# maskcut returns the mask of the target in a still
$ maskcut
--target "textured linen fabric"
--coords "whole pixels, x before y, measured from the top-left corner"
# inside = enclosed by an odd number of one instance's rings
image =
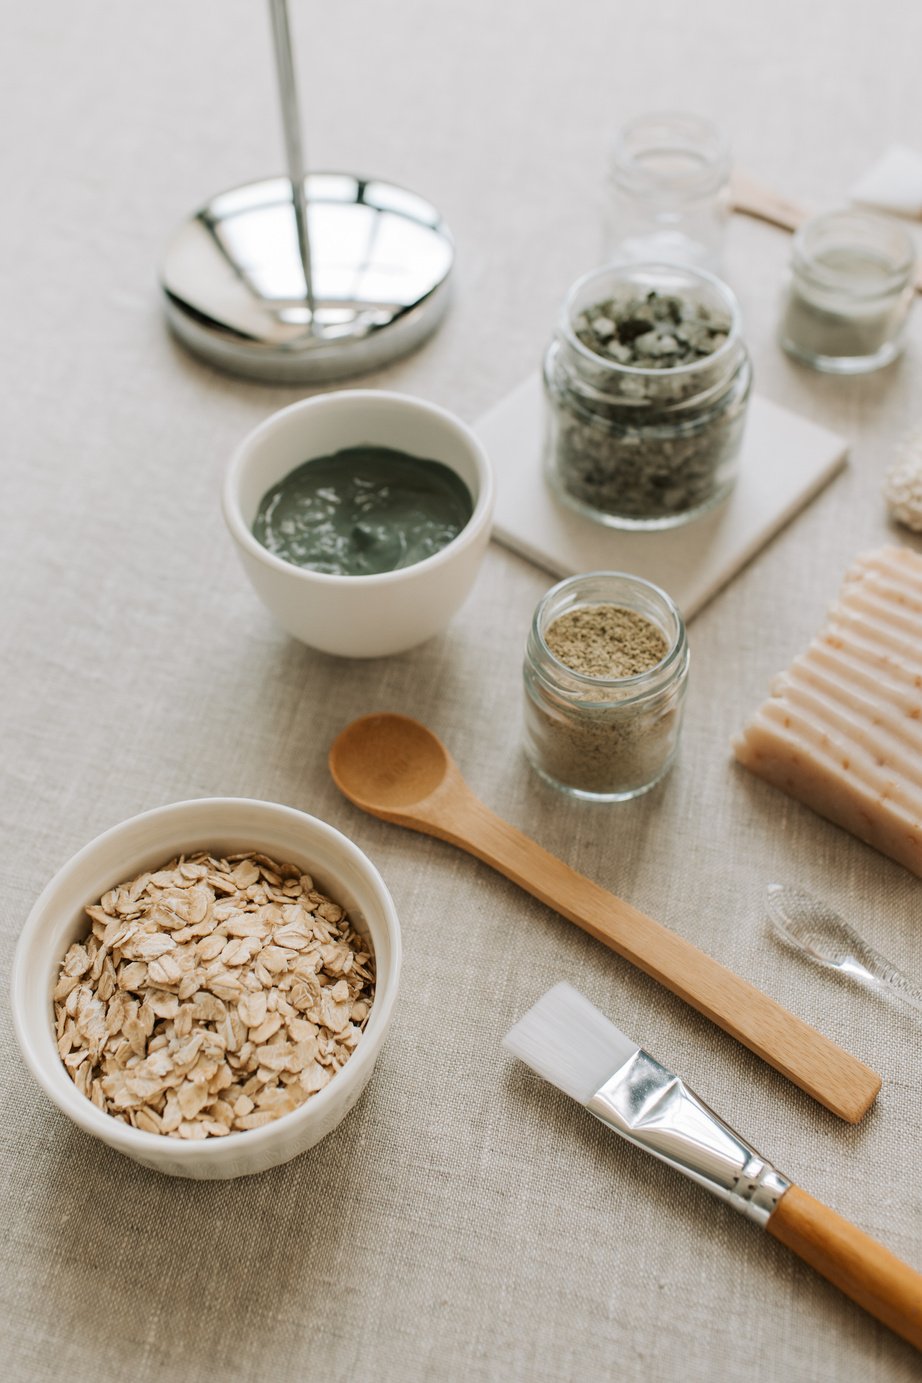
[[[501,1034],[550,984],[569,978],[797,1181],[922,1271],[922,1049],[918,1019],[811,969],[768,938],[761,899],[770,879],[791,880],[831,900],[900,965],[922,979],[918,880],[734,766],[727,741],[818,625],[854,553],[892,538],[879,493],[899,438],[922,421],[922,319],[917,306],[904,358],[883,373],[853,380],[820,376],[790,363],[774,343],[787,236],[741,220],[730,227],[727,271],[740,297],[760,392],[851,437],[850,465],[692,624],[690,694],[681,757],[668,781],[623,807],[577,804],[538,783],[519,752],[520,659],[528,623],[548,576],[494,544],[468,603],[443,636],[404,656],[371,662],[332,660],[286,638],[249,590],[224,530],[217,499],[229,454],[247,429],[306,391],[236,382],[189,358],[163,330],[156,262],[174,225],[214,192],[278,170],[281,154],[267,13],[246,0],[66,5],[7,5],[0,68],[6,198],[0,224],[3,455],[0,1007],[0,1370],[11,1383],[238,1380],[405,1383],[415,1380],[582,1380],[894,1383],[919,1377],[920,1357],[765,1235],[689,1183],[625,1144],[502,1052]],[[605,149],[616,127],[639,110],[686,107],[714,116],[731,134],[739,164],[795,200],[830,207],[887,143],[917,139],[922,12],[895,0],[806,5],[790,0],[604,5],[585,0],[315,5],[291,0],[309,155],[318,167],[368,170],[421,191],[443,209],[459,244],[455,301],[442,329],[418,354],[361,383],[420,394],[473,421],[537,366],[566,288],[600,255]],[[7,985],[16,937],[40,887],[75,850],[108,826],[156,804],[213,793],[270,798],[306,809],[348,833],[382,869],[403,923],[406,956],[398,1014],[360,1104],[324,1142],[292,1163],[256,1178],[209,1184],[166,1179],[111,1152],[55,1111],[26,1072],[12,1037]],[[328,743],[354,716],[380,708],[416,715],[442,735],[482,799],[548,848],[710,952],[884,1073],[882,1094],[862,1125],[848,1128],[674,998],[485,867],[448,846],[359,814],[335,791],[325,766]]]

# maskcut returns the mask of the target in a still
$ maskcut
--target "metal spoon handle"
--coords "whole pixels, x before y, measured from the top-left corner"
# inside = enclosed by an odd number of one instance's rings
[[[287,164],[292,193],[299,252],[304,279],[306,304],[312,315],[314,310],[313,276],[305,191],[305,173],[298,98],[291,39],[287,0],[270,0],[270,8]]]

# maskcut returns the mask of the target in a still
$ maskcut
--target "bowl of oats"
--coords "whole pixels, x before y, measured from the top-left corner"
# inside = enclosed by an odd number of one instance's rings
[[[218,798],[173,803],[125,821],[84,846],[51,880],[34,905],[18,943],[13,969],[12,1004],[16,1035],[26,1063],[52,1101],[82,1129],[144,1165],[166,1174],[201,1179],[223,1179],[252,1174],[286,1162],[324,1138],[354,1105],[372,1072],[392,1015],[398,988],[401,952],[400,927],[392,899],[375,866],[355,844],[327,823],[289,807],[257,800]]]

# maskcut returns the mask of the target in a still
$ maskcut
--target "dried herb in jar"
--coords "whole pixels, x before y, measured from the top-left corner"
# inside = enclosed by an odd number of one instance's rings
[[[544,372],[547,403],[546,462],[549,478],[564,500],[591,516],[616,526],[658,528],[682,522],[725,497],[735,478],[751,376],[749,359],[739,335],[738,316],[731,293],[717,280],[696,270],[665,266],[614,266],[587,277],[570,292],[562,325],[547,353]]]
[[[630,296],[620,301],[612,298],[581,314],[575,325],[575,335],[590,350],[602,357],[633,368],[646,369],[668,369],[694,363],[714,353],[727,339],[732,324],[727,312],[713,312],[704,304],[651,290],[642,297]]]

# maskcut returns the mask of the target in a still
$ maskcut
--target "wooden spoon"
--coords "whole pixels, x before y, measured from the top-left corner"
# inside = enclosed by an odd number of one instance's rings
[[[345,728],[330,747],[329,766],[336,785],[359,808],[385,820],[446,840],[479,858],[645,972],[725,1030],[837,1115],[854,1124],[859,1121],[873,1102],[882,1082],[878,1074],[691,944],[577,872],[488,809],[471,791],[441,740],[419,722],[397,714],[381,713],[362,717]]]

